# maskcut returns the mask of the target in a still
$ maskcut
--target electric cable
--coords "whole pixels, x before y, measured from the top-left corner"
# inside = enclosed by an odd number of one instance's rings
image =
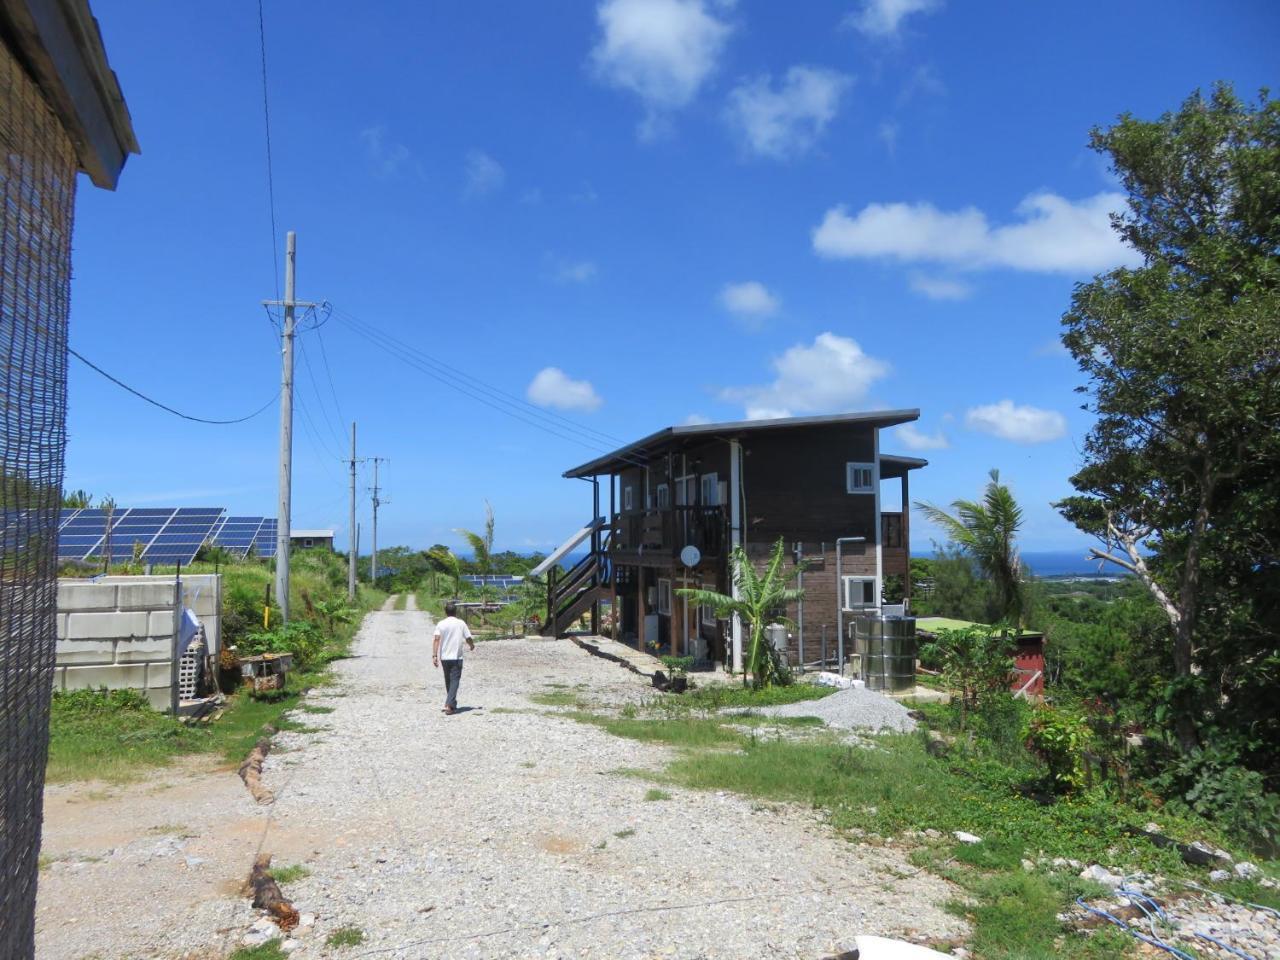
[[[334,406],[340,421],[344,426],[349,422],[342,412],[337,393],[323,338],[320,327],[316,327],[315,331],[321,354]]]
[[[301,339],[300,337],[296,341],[300,358],[305,369],[314,395],[320,408],[319,416],[323,419],[326,427],[335,441],[337,450],[343,449],[343,444],[340,414],[335,411],[334,416],[338,417],[339,428],[335,430],[328,408],[319,389],[318,383]]]
[[[263,105],[270,220],[275,280],[276,300],[280,299],[279,259],[274,188],[272,151],[268,90],[264,13],[262,0],[258,0],[258,23],[260,43],[262,86],[262,99]]]
[[[113,383],[142,400],[184,420],[213,425],[229,425],[243,423],[258,416],[274,404],[279,397],[279,391],[264,405],[246,416],[232,419],[215,419],[198,417],[184,413],[148,396],[109,373],[88,359],[68,345],[67,352]]]

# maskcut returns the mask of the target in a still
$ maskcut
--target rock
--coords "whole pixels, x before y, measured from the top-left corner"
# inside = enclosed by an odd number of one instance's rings
[[[280,950],[287,954],[296,950],[303,945],[299,940],[290,938],[283,941],[279,946]]]
[[[1021,860],[1021,865],[1025,872],[1034,872],[1036,868],[1036,864],[1032,861],[1025,858]]]
[[[1223,882],[1228,880],[1232,877],[1229,871],[1222,869],[1218,869],[1210,872],[1209,876],[1209,880],[1213,882]]]
[[[1114,890],[1124,884],[1124,878],[1097,864],[1091,864],[1079,873],[1081,879],[1090,880],[1108,888]]]
[[[981,842],[981,838],[973,834],[962,831],[954,831],[953,836],[959,841],[968,844],[975,844]]]
[[[266,943],[271,937],[264,933],[254,931],[250,931],[242,936],[240,943],[246,947],[257,947]]]
[[[1160,825],[1154,822],[1149,822],[1145,825],[1144,830],[1149,833],[1160,833],[1161,829]]]
[[[257,920],[251,927],[251,932],[261,933],[267,936],[268,938],[280,935],[280,929],[270,918],[262,917]]]
[[[315,914],[305,913],[300,915],[299,922],[299,926],[305,928],[313,926],[316,922],[316,918]]]
[[[1243,879],[1252,879],[1262,874],[1261,871],[1257,866],[1250,862],[1246,861],[1242,861],[1234,864],[1234,871],[1237,876]]]

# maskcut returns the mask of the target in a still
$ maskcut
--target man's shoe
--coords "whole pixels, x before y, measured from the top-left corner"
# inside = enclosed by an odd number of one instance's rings
[[[453,708],[446,708],[443,712],[447,715],[452,715],[456,713],[456,710]]]

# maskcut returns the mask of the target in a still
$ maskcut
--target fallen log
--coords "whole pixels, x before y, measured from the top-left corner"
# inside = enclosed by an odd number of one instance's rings
[[[250,887],[253,893],[253,906],[267,911],[282,931],[287,932],[295,928],[299,922],[299,914],[290,902],[285,899],[277,883],[270,873],[271,854],[260,854],[255,860],[250,876]]]
[[[259,739],[246,759],[240,766],[238,772],[242,780],[256,801],[261,804],[266,804],[274,801],[274,794],[261,783],[262,764],[271,747],[270,735]]]

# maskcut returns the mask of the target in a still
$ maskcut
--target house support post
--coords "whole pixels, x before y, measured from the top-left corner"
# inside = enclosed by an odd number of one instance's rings
[[[731,551],[742,545],[742,493],[741,489],[742,453],[740,441],[735,439],[729,441],[730,453],[730,529]],[[740,616],[735,612],[732,618],[731,630],[732,670],[736,675],[743,671],[743,624]],[[730,559],[729,570],[732,597],[735,601],[741,598],[737,580]]]
[[[598,522],[600,518],[600,493],[598,477],[592,477],[593,503],[592,521],[595,526],[591,541],[596,570],[593,580],[593,589],[595,596],[591,608],[590,622],[592,636],[598,636],[600,629],[600,610],[599,587],[604,570],[603,559],[601,555],[602,529]]]
[[[636,606],[637,610],[637,650],[642,653],[646,651],[646,622],[647,604],[645,567],[641,564],[637,569],[638,590]]]

